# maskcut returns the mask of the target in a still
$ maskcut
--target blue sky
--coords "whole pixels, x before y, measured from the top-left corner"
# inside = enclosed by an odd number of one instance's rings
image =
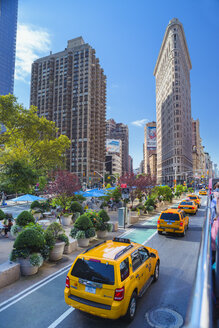
[[[200,133],[205,149],[210,155],[213,162],[219,164],[218,130],[219,120],[218,96],[219,90],[219,66],[218,62],[219,48],[219,0],[184,0],[180,1],[164,0],[151,1],[147,0],[57,0],[19,0],[17,54],[15,87],[14,92],[18,99],[25,107],[29,107],[30,89],[30,73],[32,61],[48,54],[51,49],[53,53],[63,50],[67,45],[67,40],[80,36],[94,48],[107,77],[107,118],[113,118],[118,122],[122,122],[129,125],[130,154],[134,159],[134,168],[138,167],[140,162],[143,158],[144,122],[156,119],[155,79],[153,72],[166,28],[170,19],[177,17],[183,24],[192,64],[191,77],[191,91],[192,117],[200,120]]]

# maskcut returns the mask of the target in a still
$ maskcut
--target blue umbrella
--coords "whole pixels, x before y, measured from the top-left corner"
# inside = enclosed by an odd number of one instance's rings
[[[32,202],[38,200],[38,201],[42,200],[46,200],[46,198],[44,198],[28,194],[15,198],[11,199],[11,201],[17,202],[21,201]]]

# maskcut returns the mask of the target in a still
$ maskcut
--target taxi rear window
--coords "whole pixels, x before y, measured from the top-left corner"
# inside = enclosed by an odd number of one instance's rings
[[[193,205],[193,203],[191,202],[181,202],[180,205]]]
[[[173,220],[180,220],[179,214],[175,213],[162,213],[160,219]]]
[[[197,197],[195,196],[189,196],[190,199],[197,199]]]
[[[114,285],[114,266],[109,264],[94,261],[90,260],[84,260],[79,258],[76,262],[71,272],[71,275],[80,278],[90,281],[101,283],[103,284]]]

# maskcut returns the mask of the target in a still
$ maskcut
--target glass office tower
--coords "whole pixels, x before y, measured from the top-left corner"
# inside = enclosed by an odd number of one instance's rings
[[[14,82],[15,57],[16,45],[17,18],[18,4],[18,0],[0,0],[0,95],[5,95],[9,93],[13,94]]]

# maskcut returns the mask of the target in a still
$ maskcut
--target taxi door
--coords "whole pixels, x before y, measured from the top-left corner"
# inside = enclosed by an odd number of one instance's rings
[[[143,253],[142,246],[141,250],[139,249],[138,249],[131,254],[132,265],[132,269],[134,276],[135,281],[136,279],[137,285],[138,291],[140,291],[142,289],[149,277],[149,270],[151,270],[151,266],[150,259],[148,254],[143,255]],[[142,259],[144,256],[144,261],[142,261]]]

